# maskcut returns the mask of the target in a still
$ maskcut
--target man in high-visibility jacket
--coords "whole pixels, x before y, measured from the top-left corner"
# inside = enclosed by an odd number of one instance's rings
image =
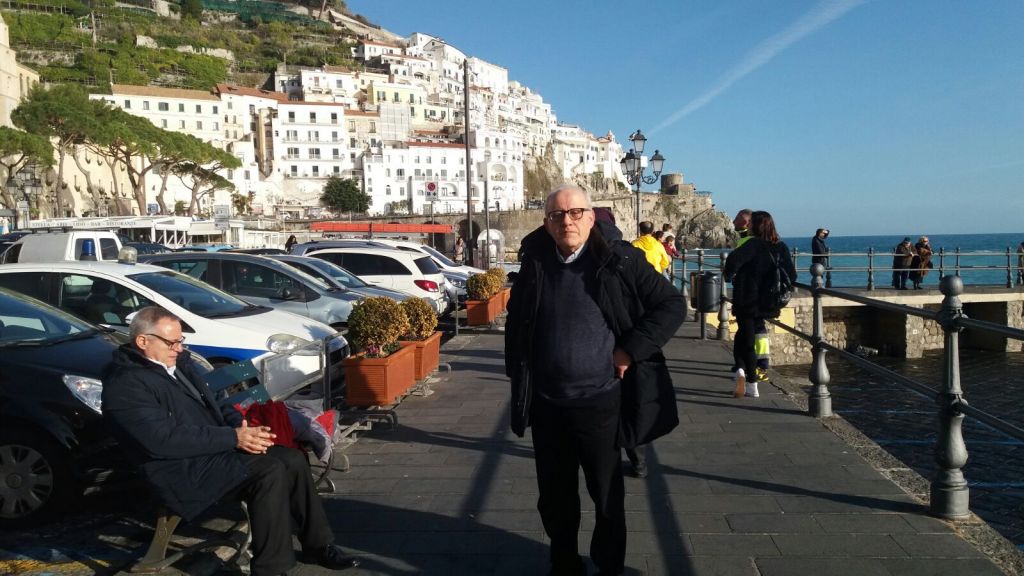
[[[639,224],[640,237],[633,241],[632,245],[642,250],[645,254],[647,260],[654,268],[659,273],[663,273],[671,265],[671,259],[668,255],[662,243],[653,237],[654,225],[651,221],[644,221]]]

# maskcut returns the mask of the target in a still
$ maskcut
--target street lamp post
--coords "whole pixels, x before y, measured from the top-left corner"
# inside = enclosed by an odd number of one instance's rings
[[[641,218],[641,209],[640,192],[641,184],[652,184],[656,182],[661,173],[665,159],[657,149],[650,159],[650,163],[653,174],[649,176],[644,175],[647,162],[643,152],[647,139],[638,128],[629,138],[632,143],[632,148],[620,162],[620,168],[630,184],[635,186],[636,206],[635,210],[636,222],[638,231]]]
[[[8,177],[6,184],[6,190],[20,192],[20,194],[14,194],[15,201],[14,212],[14,225],[16,229],[21,228],[23,224],[27,224],[27,222],[20,222],[19,213],[22,209],[18,206],[22,201],[28,204],[28,219],[30,219],[30,212],[31,208],[30,197],[39,196],[42,192],[42,185],[41,180],[32,173],[25,170],[22,170]]]

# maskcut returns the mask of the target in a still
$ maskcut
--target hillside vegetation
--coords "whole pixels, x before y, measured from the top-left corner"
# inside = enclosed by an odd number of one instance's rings
[[[183,9],[188,14],[199,11],[197,6],[169,4],[173,17],[158,16],[153,10],[108,0],[93,0],[92,8],[76,0],[12,0],[3,16],[10,29],[11,45],[18,53],[18,60],[39,71],[43,82],[70,82],[80,84],[92,92],[108,92],[110,82],[121,84],[147,84],[208,90],[220,82],[231,81],[243,85],[258,85],[281,62],[304,66],[338,65],[353,66],[351,54],[354,38],[329,24],[301,13],[318,14],[321,5],[309,6],[252,0],[232,2],[204,0],[200,20],[188,15],[177,18]],[[234,60],[199,53],[206,49],[231,50]],[[156,47],[136,46],[137,36],[148,36],[155,41]],[[344,4],[335,0],[329,7],[344,10]],[[177,51],[182,46],[191,46],[197,53]],[[149,0],[131,0],[149,5]]]

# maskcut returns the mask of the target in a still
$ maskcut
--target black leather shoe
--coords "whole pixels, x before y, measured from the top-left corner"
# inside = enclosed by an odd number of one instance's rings
[[[330,544],[307,555],[308,560],[322,567],[332,570],[342,570],[357,567],[360,563],[358,558],[346,555],[340,547],[334,544]]]

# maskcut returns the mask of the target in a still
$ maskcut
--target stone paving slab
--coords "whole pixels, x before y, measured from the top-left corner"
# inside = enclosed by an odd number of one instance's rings
[[[628,574],[705,576],[828,575],[1002,574],[997,567],[962,538],[954,525],[925,516],[922,505],[883,477],[841,439],[804,413],[779,389],[763,385],[760,399],[732,399],[731,352],[716,341],[698,341],[695,327],[688,323],[666,348],[679,401],[681,423],[678,429],[649,448],[650,477],[643,480],[627,477]],[[548,543],[536,510],[537,490],[530,438],[516,439],[509,431],[507,380],[503,374],[501,333],[467,332],[445,344],[442,353],[454,371],[434,382],[432,396],[406,398],[398,408],[398,428],[377,427],[346,448],[352,471],[332,473],[338,492],[325,497],[325,507],[340,544],[364,561],[351,575],[517,576],[547,573]],[[49,531],[46,547],[68,561],[46,560],[44,551],[30,552],[39,561],[15,574],[95,574],[125,563],[149,535],[145,525],[135,526],[130,538],[107,538],[124,524],[117,516],[110,523],[97,523],[86,541],[69,530]],[[3,563],[41,533],[0,535],[0,569],[14,566]],[[581,482],[582,508],[580,552],[587,557],[594,514]],[[328,571],[302,564],[291,572],[295,576],[318,576]],[[92,550],[97,541],[106,542],[107,556]]]

